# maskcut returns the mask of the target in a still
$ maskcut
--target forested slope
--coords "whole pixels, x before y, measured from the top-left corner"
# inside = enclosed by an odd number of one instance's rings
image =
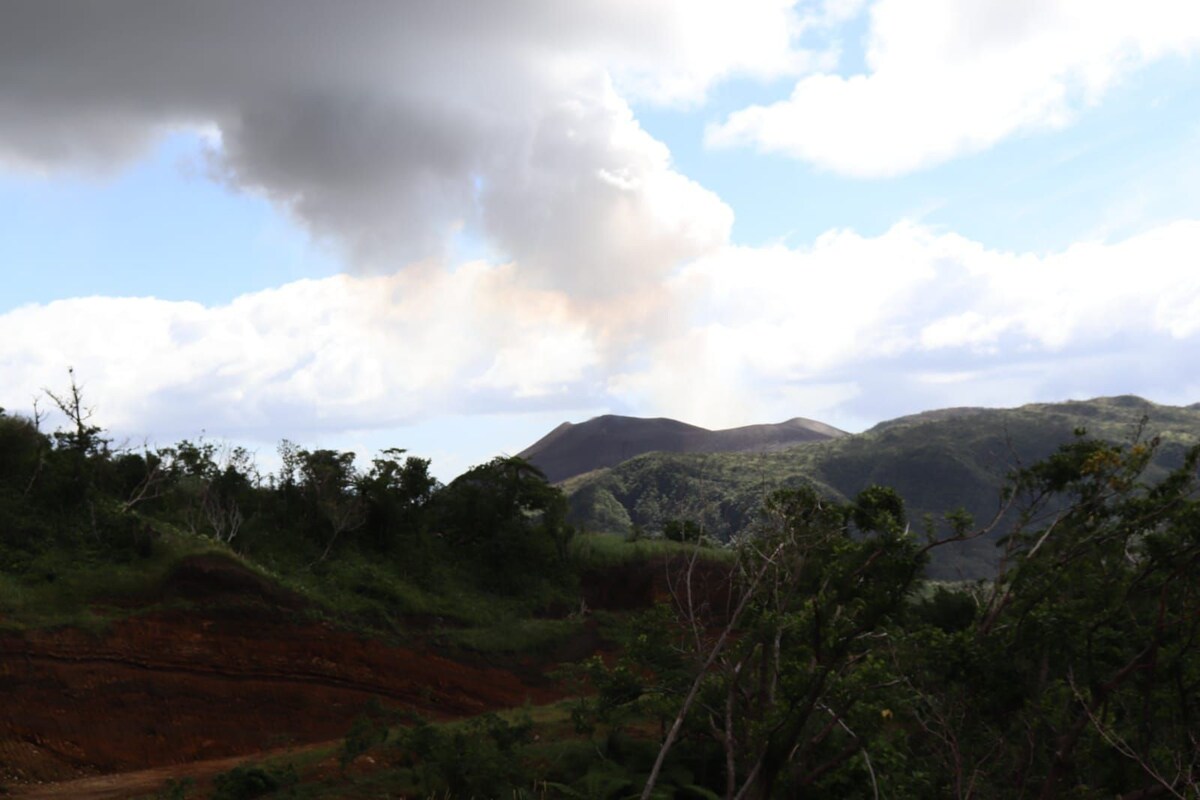
[[[570,520],[584,529],[627,533],[635,528],[652,533],[673,519],[693,520],[709,534],[725,540],[749,526],[770,490],[809,484],[830,497],[846,500],[873,483],[895,488],[907,502],[914,527],[920,528],[924,513],[939,519],[945,512],[963,507],[979,522],[992,517],[999,507],[1001,486],[1011,470],[1046,457],[1081,428],[1106,441],[1121,442],[1158,437],[1162,440],[1149,474],[1158,475],[1179,464],[1188,445],[1200,441],[1200,408],[1158,405],[1132,396],[1050,404],[1032,404],[1013,409],[956,408],[927,412],[882,423],[863,433],[766,452],[691,454],[650,453],[564,482],[571,504]],[[948,579],[989,577],[994,572],[998,555],[992,536],[936,552],[929,574]]]
[[[283,470],[263,478],[242,452],[200,442],[137,453],[116,451],[70,399],[63,405],[75,424],[48,436],[34,420],[0,414],[0,682],[14,699],[0,710],[0,785],[15,796],[69,797],[75,783],[47,795],[37,783],[91,773],[258,751],[324,739],[323,747],[213,775],[195,789],[207,797],[510,797],[534,787],[538,797],[904,798],[1001,797],[1195,797],[1200,787],[1200,482],[1193,409],[1161,408],[1132,397],[1000,411],[955,409],[892,421],[860,436],[773,454],[795,488],[769,491],[774,475],[751,456],[672,459],[642,457],[598,477],[651,486],[635,509],[687,544],[574,534],[565,497],[523,458],[494,458],[443,487],[429,477],[426,461],[385,450],[363,471],[349,453],[281,445]],[[1007,479],[1006,560],[990,582],[947,587],[923,581],[930,558],[984,538],[961,514],[927,538],[895,490],[870,484],[850,498],[851,483],[892,482],[930,502],[978,501],[1017,460]],[[663,509],[691,493],[679,509],[733,525],[735,512],[757,524],[731,547],[716,547]],[[713,502],[733,486],[758,510]],[[189,787],[167,783],[157,796],[182,796]]]

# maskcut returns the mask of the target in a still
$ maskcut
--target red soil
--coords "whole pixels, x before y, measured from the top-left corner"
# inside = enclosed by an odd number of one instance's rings
[[[340,738],[373,698],[386,707],[410,709],[435,718],[460,717],[552,698],[552,689],[525,682],[511,671],[461,663],[431,652],[390,645],[317,623],[296,624],[296,616],[247,596],[243,586],[241,605],[225,602],[185,612],[165,612],[122,620],[101,637],[73,629],[0,636],[0,783],[10,786],[234,756],[285,746]]]
[[[297,623],[304,602],[225,560],[196,559],[184,565],[166,587],[164,599],[187,599],[200,605],[186,611],[166,611],[124,619],[99,636],[72,629],[0,636],[0,787],[25,797],[121,797],[153,790],[169,777],[210,776],[233,765],[228,759],[269,750],[340,739],[371,701],[444,719],[557,699],[538,664],[522,664],[510,669],[453,660],[429,650],[392,645],[315,622]],[[668,575],[678,575],[683,563],[630,565],[585,578],[583,592],[587,607],[632,611],[670,596]],[[715,609],[727,602],[728,567],[701,565],[696,576],[696,599]],[[587,656],[601,645],[590,626],[589,635],[557,655],[561,661]]]
[[[658,602],[686,603],[688,594],[686,590],[689,562],[685,556],[675,556],[668,559],[663,558],[620,565],[603,571],[584,574],[582,584],[584,599],[589,608],[617,611],[634,611],[648,608]],[[730,565],[709,560],[697,560],[691,567],[691,598],[698,611],[702,608],[708,613],[716,615],[718,619],[731,609],[730,578]]]

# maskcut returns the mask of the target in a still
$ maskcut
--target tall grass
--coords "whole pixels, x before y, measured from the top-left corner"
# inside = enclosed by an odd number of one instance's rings
[[[617,535],[597,533],[583,533],[575,536],[570,542],[569,555],[573,564],[580,569],[608,568],[640,561],[647,561],[662,557],[692,554],[696,548],[695,544],[682,543],[664,539],[642,539],[631,541]],[[734,559],[734,552],[726,546],[701,546],[700,557],[706,560],[726,562]]]
[[[185,557],[213,553],[231,555],[226,547],[200,537],[168,531],[160,533],[147,553],[118,558],[102,547],[47,548],[33,555],[9,560],[0,571],[0,627],[10,630],[70,626],[99,631],[111,620],[134,613],[136,609],[152,604],[169,572]]]

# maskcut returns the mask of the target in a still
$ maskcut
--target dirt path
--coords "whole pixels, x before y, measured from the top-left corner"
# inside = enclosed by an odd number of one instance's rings
[[[208,780],[241,764],[259,761],[281,755],[295,755],[335,745],[337,742],[325,742],[234,757],[158,767],[150,769],[83,778],[62,782],[32,786],[10,786],[8,797],[24,800],[115,800],[152,795],[164,788],[168,780],[190,778],[197,782]]]

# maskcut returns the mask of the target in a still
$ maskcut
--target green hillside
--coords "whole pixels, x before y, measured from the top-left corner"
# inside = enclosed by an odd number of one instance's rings
[[[615,529],[658,526],[666,541],[576,534],[567,497],[524,458],[495,458],[443,486],[429,475],[428,462],[391,448],[360,470],[350,453],[280,444],[281,471],[262,478],[243,451],[193,441],[142,454],[113,449],[76,402],[63,403],[75,426],[47,435],[34,420],[0,414],[0,676],[9,713],[0,716],[0,793],[20,797],[496,797],[581,798],[672,797],[951,798],[969,781],[982,797],[1196,797],[1200,684],[1200,481],[1197,409],[1162,408],[1131,397],[1002,411],[953,409],[892,421],[861,435],[767,455],[645,456],[571,482],[576,509]],[[1018,490],[1058,513],[1025,518],[1010,538],[1011,556],[993,582],[952,586],[925,582],[930,548],[905,528],[904,507],[893,490],[857,487],[890,482],[908,494],[915,512],[968,504],[991,510],[998,481],[1019,461]],[[991,548],[984,544],[939,557],[936,575],[985,573]],[[729,548],[691,545],[699,522],[728,535],[763,521]],[[1161,435],[1156,447],[1129,446],[1073,435],[1083,426],[1111,440]],[[83,790],[103,772],[103,796]]]
[[[752,522],[766,495],[776,488],[807,485],[843,501],[872,484],[894,487],[905,499],[915,528],[927,513],[939,520],[945,512],[963,507],[978,521],[990,520],[999,507],[999,488],[1010,470],[1040,460],[1071,439],[1075,430],[1084,427],[1090,435],[1116,442],[1159,436],[1163,442],[1149,477],[1157,477],[1181,462],[1186,445],[1200,441],[1200,406],[1166,407],[1133,396],[1051,404],[1032,404],[1013,409],[960,408],[927,412],[882,423],[863,433],[765,453],[647,454],[564,482],[570,498],[571,521],[583,529],[625,534],[636,527],[652,534],[672,519],[693,520],[715,537],[728,540]],[[997,558],[995,536],[937,550],[929,570],[932,577],[951,579],[987,577],[993,573]]]

